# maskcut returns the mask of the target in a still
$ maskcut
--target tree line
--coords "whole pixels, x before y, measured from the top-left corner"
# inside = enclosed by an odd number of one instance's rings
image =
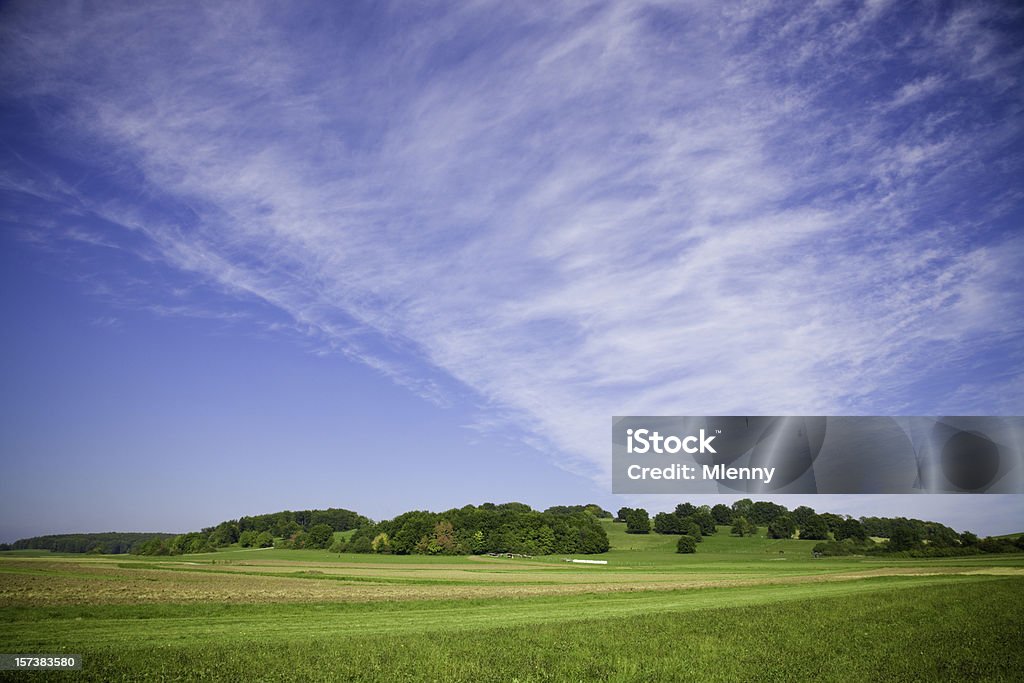
[[[350,510],[337,508],[330,508],[321,510],[284,511],[253,516],[244,516],[236,520],[227,520],[213,527],[171,537],[152,538],[129,551],[141,555],[173,555],[209,552],[237,543],[244,548],[282,547],[293,548],[326,548],[330,545],[335,531],[345,531],[370,524],[369,519]]]
[[[1024,551],[1024,535],[1012,540],[1001,538],[980,539],[968,530],[962,533],[940,523],[909,518],[862,517],[858,518],[825,512],[819,513],[807,506],[799,506],[791,511],[786,506],[770,502],[741,499],[730,505],[721,504],[696,506],[688,502],[677,505],[674,511],[655,514],[653,521],[645,509],[624,507],[619,510],[614,521],[626,523],[626,533],[680,535],[677,550],[682,553],[693,553],[704,537],[717,533],[717,526],[729,526],[731,534],[739,536],[757,535],[759,527],[765,527],[767,538],[778,539],[794,538],[823,541],[814,547],[815,555],[888,554],[899,553],[914,557],[966,555],[988,552],[1009,552]],[[886,540],[878,544],[872,537]]]
[[[156,555],[172,555],[208,552],[236,543],[243,548],[329,549],[335,552],[399,554],[446,554],[517,553],[533,555],[602,553],[610,549],[607,535],[599,520],[614,517],[596,504],[551,507],[540,513],[523,503],[469,505],[443,512],[412,511],[378,523],[347,509],[286,511],[243,517],[187,534],[119,533],[70,534],[39,536],[0,545],[0,550],[45,549],[53,552]],[[627,533],[678,535],[677,551],[694,552],[704,537],[716,534],[721,526],[729,526],[731,534],[739,536],[757,535],[763,527],[768,538],[816,540],[815,555],[899,554],[913,558],[1024,551],[1024,535],[1014,538],[981,538],[968,531],[961,533],[940,523],[901,517],[849,517],[800,506],[792,510],[776,503],[741,499],[730,505],[699,506],[686,502],[651,518],[646,509],[621,507],[613,521],[625,523]],[[336,537],[336,532],[356,530],[348,540]]]
[[[0,551],[34,549],[65,553],[84,553],[125,554],[155,538],[166,540],[173,538],[174,534],[126,532],[105,532],[101,533],[88,533],[47,535],[21,539],[9,544],[0,544]]]
[[[398,554],[457,555],[496,553],[512,553],[532,555],[545,555],[554,553],[589,554],[606,552],[610,546],[606,533],[598,518],[610,518],[611,514],[595,505],[579,506],[556,506],[539,513],[524,503],[512,502],[502,504],[484,503],[478,506],[470,505],[438,513],[426,511],[411,511],[389,520],[359,528],[348,541],[336,541],[330,549],[336,552]]]
[[[245,548],[328,549],[337,552],[415,554],[517,553],[535,555],[558,553],[588,554],[606,552],[609,547],[608,536],[598,520],[612,517],[611,513],[594,504],[551,507],[540,513],[524,503],[487,503],[440,512],[412,511],[379,523],[353,511],[342,509],[284,511],[224,521],[215,526],[183,534],[83,534],[23,539],[0,549],[37,548],[65,552],[128,553],[151,556],[204,553],[235,544]],[[355,529],[355,533],[347,540],[336,538],[336,533]]]

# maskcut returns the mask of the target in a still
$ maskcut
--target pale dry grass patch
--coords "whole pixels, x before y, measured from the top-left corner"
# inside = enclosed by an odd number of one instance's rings
[[[373,579],[372,569],[364,567],[325,567],[312,575],[264,576],[256,573],[215,572],[179,564],[177,571],[147,568],[127,569],[110,564],[25,560],[0,561],[0,607],[35,606],[176,603],[315,603],[488,598],[646,591],[774,584],[793,584],[847,581],[886,576],[989,573],[1020,574],[1021,568],[888,567],[823,574],[734,578],[710,575],[652,574],[608,575],[580,573],[565,580],[551,580],[562,572],[523,572],[520,580],[497,583],[497,577],[458,570],[426,570],[436,583],[422,584],[378,583],[330,578],[329,569],[353,574],[356,568],[363,570],[359,578]],[[396,577],[395,572],[377,569],[382,580]],[[252,572],[260,567],[243,565],[237,569]],[[458,582],[446,583],[445,577],[458,577]],[[282,566],[273,566],[265,571],[282,571]]]

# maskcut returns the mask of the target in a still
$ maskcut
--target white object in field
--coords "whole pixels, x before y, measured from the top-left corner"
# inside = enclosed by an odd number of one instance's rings
[[[609,562],[605,560],[597,560],[575,559],[567,559],[566,561],[574,563],[588,564],[605,565]]]

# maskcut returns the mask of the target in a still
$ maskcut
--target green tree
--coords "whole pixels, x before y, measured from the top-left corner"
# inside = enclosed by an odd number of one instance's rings
[[[680,534],[684,533],[682,529],[682,519],[673,513],[663,513],[655,514],[654,521],[654,532],[661,534]]]
[[[498,505],[497,509],[502,511],[520,513],[528,513],[533,511],[531,507],[527,504],[519,502],[509,502]]]
[[[330,524],[315,524],[307,530],[308,536],[306,540],[306,548],[312,548],[323,549],[328,547],[334,539],[334,530]]]
[[[733,512],[731,508],[723,504],[716,504],[711,508],[711,513],[715,520],[716,524],[721,525],[728,525],[732,524],[733,518]]]
[[[698,508],[691,503],[685,502],[677,505],[674,511],[674,514],[681,518],[686,518],[697,512]]]
[[[482,530],[477,529],[473,534],[471,544],[471,549],[474,554],[480,554],[485,552],[485,536]]]
[[[166,539],[158,537],[154,537],[138,546],[133,547],[132,552],[143,555],[161,556],[170,554],[169,543]]]
[[[695,542],[703,542],[703,535],[700,527],[696,522],[691,519],[687,519],[681,521],[681,533],[689,536],[695,539]]]
[[[699,526],[701,531],[701,535],[706,536],[714,535],[717,531],[715,520],[709,511],[705,509],[699,509],[687,518]]]
[[[960,536],[960,542],[962,546],[967,547],[973,547],[978,545],[980,541],[979,537],[975,534],[969,531],[964,531]]]
[[[303,530],[302,527],[293,520],[289,520],[275,526],[275,528],[268,530],[275,536],[279,536],[285,538],[291,538]]]
[[[677,553],[686,554],[691,554],[696,552],[697,546],[697,541],[694,537],[687,535],[683,535],[679,537],[677,544]]]
[[[456,544],[453,525],[446,520],[441,520],[435,524],[433,531],[433,537],[428,545],[428,552],[431,554],[454,554],[456,550]]]
[[[845,521],[845,517],[832,513],[828,513],[826,512],[819,515],[824,519],[831,533],[835,534],[840,525]]]
[[[777,518],[787,513],[787,507],[767,501],[758,501],[753,503],[750,514],[745,516],[753,523],[759,526],[764,526],[768,525]]]
[[[796,530],[796,528],[792,518],[787,515],[780,515],[770,522],[768,529],[768,534],[769,538],[780,539],[787,539],[792,537]]]
[[[817,513],[811,508],[807,506],[799,506],[792,511],[791,516],[797,528],[802,531],[808,519],[809,519]]]
[[[602,525],[595,520],[591,524],[578,526],[570,528],[570,533],[575,535],[575,551],[567,551],[570,552],[577,552],[585,554],[593,554],[606,552],[610,549],[610,544],[606,533]],[[571,547],[566,544],[561,547],[566,548]]]
[[[426,511],[411,511],[398,516],[389,523],[382,524],[384,530],[389,532],[393,553],[401,555],[417,552],[425,552],[434,531],[434,527],[438,520],[436,514]]]
[[[731,534],[743,537],[743,536],[756,535],[758,529],[743,516],[737,516],[733,518],[733,525],[731,530]]]
[[[533,536],[533,540],[536,546],[534,554],[546,555],[552,553],[556,543],[556,538],[554,532],[549,526],[545,524],[540,527]]]
[[[375,536],[371,542],[371,547],[374,553],[386,554],[391,552],[391,548],[389,536],[386,532],[381,532]]]
[[[908,520],[902,519],[898,519],[893,522],[892,532],[888,544],[889,550],[896,552],[916,549],[921,546],[921,535],[919,529]]]
[[[253,542],[253,547],[264,548],[272,547],[274,544],[274,538],[269,531],[263,531],[256,536]]]
[[[373,552],[371,543],[371,539],[365,536],[360,536],[358,535],[353,537],[348,545],[348,552],[359,553],[369,553]]]
[[[626,532],[632,534],[646,534],[650,533],[650,521],[648,513],[644,508],[631,509],[627,514],[626,521],[627,527]]]
[[[743,516],[750,521],[753,509],[753,501],[748,498],[735,501],[731,507],[734,516]]]
[[[861,522],[853,518],[849,518],[842,521],[838,527],[834,531],[835,540],[840,541],[851,539],[861,542],[867,540],[867,535]]]
[[[804,540],[828,540],[828,527],[826,522],[818,514],[812,514],[805,517],[803,525],[800,528],[800,538]]]
[[[239,535],[238,543],[243,548],[248,548],[253,546],[258,534],[253,530],[246,530]]]
[[[1015,552],[1019,549],[1011,539],[987,537],[981,540],[977,547],[980,550],[985,553],[1004,553]]]
[[[926,522],[924,525],[924,532],[923,537],[928,543],[929,548],[944,548],[953,547],[959,545],[959,535],[956,531],[949,527],[935,522]]]
[[[237,523],[233,521],[226,521],[218,525],[209,535],[209,542],[216,547],[223,547],[231,544],[237,541],[239,537],[239,529]]]

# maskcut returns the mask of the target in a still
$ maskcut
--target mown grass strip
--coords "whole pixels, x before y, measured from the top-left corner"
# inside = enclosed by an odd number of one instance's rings
[[[559,585],[557,581],[521,581],[511,582],[494,581],[486,582],[464,579],[425,579],[406,577],[365,576],[322,573],[309,569],[287,572],[276,572],[197,568],[187,567],[172,567],[156,564],[134,563],[118,563],[117,568],[135,570],[148,570],[202,574],[222,574],[240,576],[273,577],[295,579],[323,580],[375,584],[469,586],[490,585],[494,586],[533,585]]]
[[[166,606],[124,606],[3,610],[8,618],[0,626],[0,641],[13,647],[35,649],[74,643],[114,644],[129,634],[134,641],[156,645],[185,642],[196,638],[232,641],[265,638],[276,640],[304,639],[318,633],[344,637],[356,635],[410,633],[441,629],[472,630],[495,625],[516,625],[545,623],[759,604],[764,605],[801,599],[834,597],[916,587],[999,581],[1001,577],[944,575],[940,576],[885,577],[838,582],[637,592],[512,599],[420,601],[307,605],[237,606],[231,609],[198,605],[171,609]]]

